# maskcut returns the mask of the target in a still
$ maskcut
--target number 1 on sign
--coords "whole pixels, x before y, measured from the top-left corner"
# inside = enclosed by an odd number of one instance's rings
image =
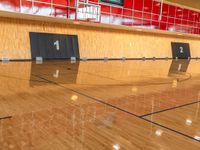
[[[59,42],[58,39],[55,43],[54,41],[54,46],[56,46],[56,50],[59,51],[60,49]]]

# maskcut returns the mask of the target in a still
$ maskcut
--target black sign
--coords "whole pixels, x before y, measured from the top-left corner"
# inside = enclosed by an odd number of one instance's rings
[[[31,48],[32,59],[34,59],[37,57],[42,57],[45,59],[68,59],[72,57],[80,58],[79,54],[78,39],[77,35],[70,35],[56,34],[42,33],[38,33],[30,32],[30,36]]]
[[[190,48],[188,43],[181,43],[173,42],[171,43],[172,49],[172,55],[175,60],[175,58],[184,59],[188,59],[188,57],[191,57],[190,52]]]

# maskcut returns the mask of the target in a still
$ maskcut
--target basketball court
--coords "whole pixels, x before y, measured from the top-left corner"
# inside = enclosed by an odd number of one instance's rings
[[[1,0],[0,5],[0,35],[1,39],[0,48],[0,142],[0,150],[98,150],[200,150],[200,145],[200,35],[200,7],[197,6],[198,2],[193,2],[173,0],[40,0]]]

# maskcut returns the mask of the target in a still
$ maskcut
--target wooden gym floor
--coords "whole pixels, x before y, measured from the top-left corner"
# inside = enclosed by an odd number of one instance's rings
[[[50,60],[37,65],[35,61],[0,63],[0,150],[10,150],[8,149],[20,150],[108,150],[200,150],[200,60],[181,60],[177,61],[167,60],[148,60],[144,61],[140,60],[114,61],[87,61],[73,62],[61,60]]]

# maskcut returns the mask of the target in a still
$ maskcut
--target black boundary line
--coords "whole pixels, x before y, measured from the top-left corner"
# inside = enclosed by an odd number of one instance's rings
[[[178,131],[165,126],[160,124],[144,118],[142,117],[127,111],[115,106],[102,101],[102,100],[95,98],[85,94],[69,88],[63,86],[58,83],[55,82],[39,76],[37,75],[33,75],[41,79],[48,81],[48,82],[56,85],[61,87],[72,91],[81,95],[89,98],[90,99],[94,100],[98,102],[106,105],[121,111],[125,113],[127,113],[131,115],[136,117],[145,121],[161,127],[168,130],[176,133],[190,139],[195,141],[200,142],[200,141],[194,138],[193,137]]]
[[[13,117],[11,116],[8,116],[4,117],[0,117],[0,120],[9,119]]]
[[[163,112],[172,110],[184,107],[186,106],[195,104],[200,102],[200,101],[197,101],[193,102],[181,105],[173,107],[166,109],[154,112],[142,115],[139,117],[143,117],[142,118],[147,116],[156,114],[161,113]]]
[[[200,141],[191,136],[190,136],[179,131],[173,129],[160,124],[156,122],[154,122],[150,120],[140,117],[138,117],[145,121],[153,124],[161,127],[176,133],[188,138],[198,142],[200,142]]]

